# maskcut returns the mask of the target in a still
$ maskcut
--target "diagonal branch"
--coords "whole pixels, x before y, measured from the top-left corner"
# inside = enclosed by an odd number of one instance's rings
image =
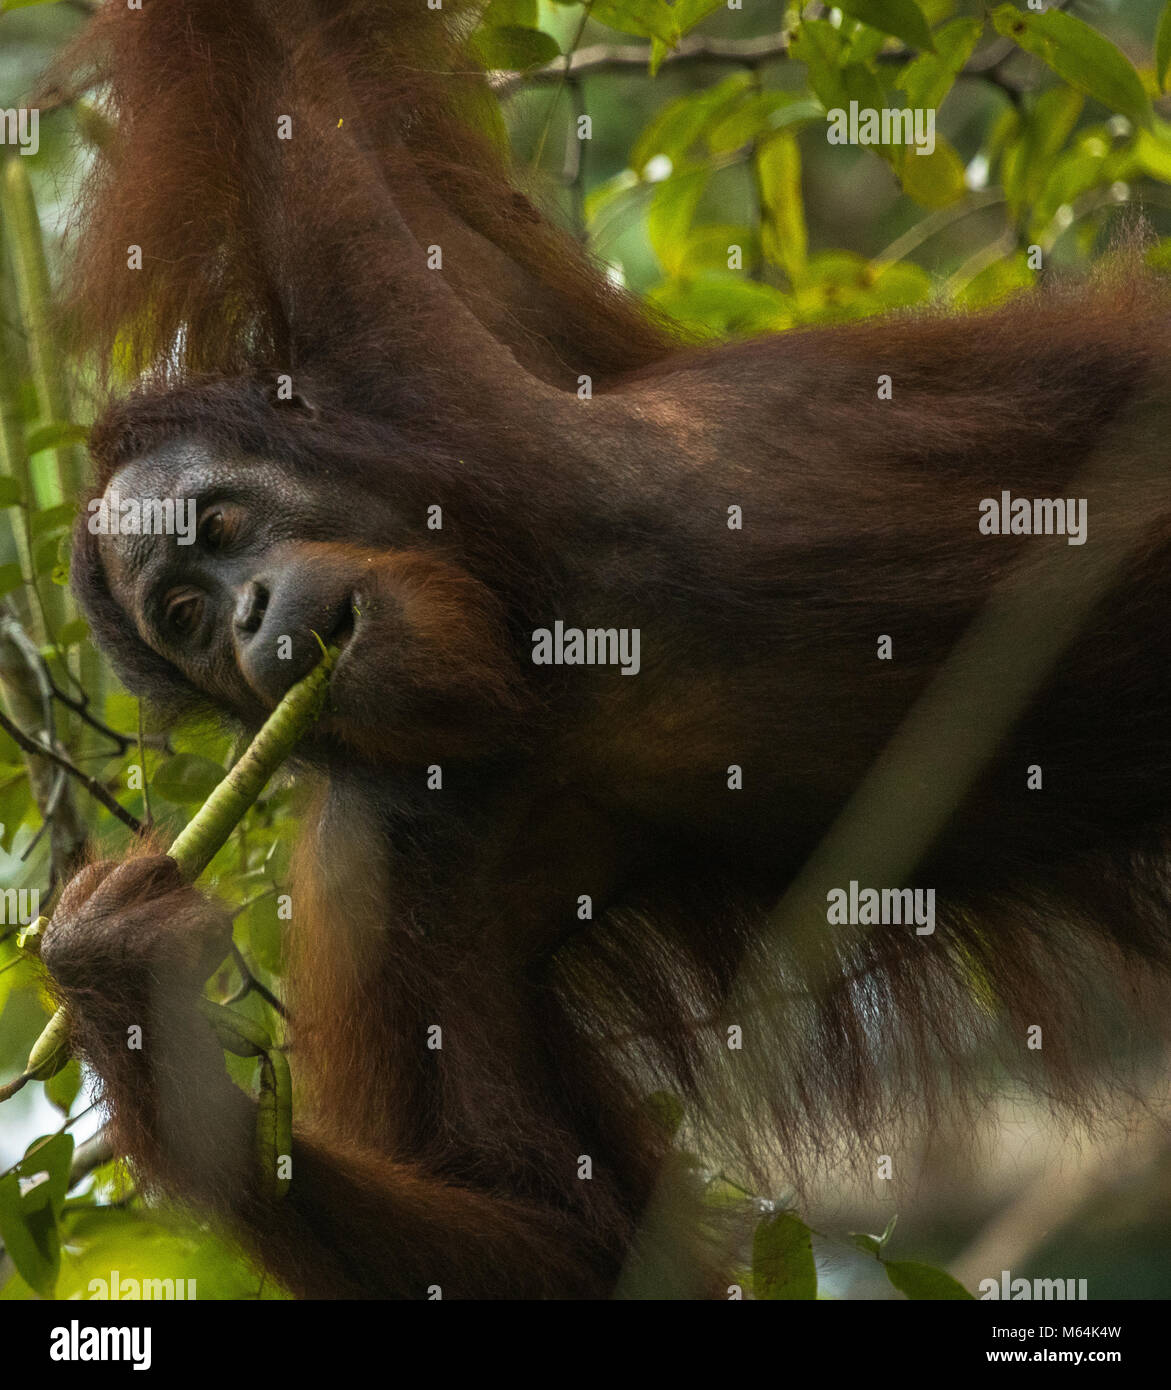
[[[97,801],[137,834],[143,833],[143,826],[135,816],[124,808],[102,784],[63,755],[39,742],[25,733],[5,714],[0,711],[0,725],[24,752],[52,763],[78,782]]]
[[[653,48],[647,43],[593,44],[527,72],[499,71],[489,74],[490,87],[502,99],[525,87],[560,83],[568,78],[576,80],[598,75],[633,70],[648,72]],[[728,39],[694,35],[684,39],[662,58],[660,67],[680,67],[709,63],[736,65],[753,69],[789,58],[791,35],[785,32],[744,39]],[[995,86],[1017,104],[1030,85],[1006,74],[1005,67],[1021,51],[1011,38],[1000,39],[972,57],[956,77],[983,81]],[[902,46],[879,52],[874,61],[883,65],[902,64],[917,56],[917,50]],[[1067,10],[1072,0],[1056,0],[1053,9]]]

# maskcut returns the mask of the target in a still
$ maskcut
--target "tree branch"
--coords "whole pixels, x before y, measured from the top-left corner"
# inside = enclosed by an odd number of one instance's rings
[[[632,69],[648,70],[652,47],[648,44],[631,44],[596,44],[577,50],[567,61],[562,57],[529,72],[497,72],[489,75],[490,86],[503,98],[522,86],[557,84],[568,76],[578,79],[603,73]],[[697,36],[685,39],[663,59],[663,66],[679,67],[695,63],[715,62],[751,66],[756,66],[788,58],[789,37],[783,34],[779,36],[768,35],[744,40],[725,39]]]
[[[86,724],[116,744],[119,753],[124,754],[130,747],[140,744],[169,754],[173,752],[168,734],[122,734],[92,714],[89,708],[90,701],[88,694],[78,697],[70,695],[59,687],[46,666],[46,675],[54,698],[78,715]]]
[[[489,74],[489,85],[502,100],[523,87],[556,84],[570,78],[577,80],[593,76],[633,70],[648,72],[652,50],[651,44],[635,43],[627,44],[595,44],[527,72],[500,71]],[[784,33],[744,39],[726,39],[692,35],[663,57],[661,67],[677,67],[711,62],[754,68],[790,58],[790,35]],[[1010,39],[999,40],[971,58],[956,77],[984,81],[1006,93],[1016,104],[1030,85],[1007,76],[1003,67],[1022,50]],[[902,64],[918,56],[918,51],[903,46],[880,52],[874,60],[881,65]],[[1072,0],[1058,0],[1053,9],[1066,10]]]
[[[43,745],[25,733],[4,713],[0,711],[0,725],[24,752],[52,763],[80,783],[91,796],[138,835],[144,831],[141,822],[121,805],[103,785],[61,754]]]
[[[116,1156],[107,1129],[104,1127],[76,1147],[71,1162],[68,1184],[69,1189],[74,1188],[97,1168],[111,1161]]]

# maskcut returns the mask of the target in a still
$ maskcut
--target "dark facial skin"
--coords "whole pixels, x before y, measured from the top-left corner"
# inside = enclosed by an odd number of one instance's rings
[[[339,576],[311,576],[294,542],[305,540],[298,519],[314,512],[314,499],[265,464],[244,466],[212,462],[198,446],[185,446],[179,471],[158,455],[128,463],[112,478],[106,498],[174,498],[178,508],[196,502],[197,540],[185,545],[178,536],[112,535],[101,537],[100,550],[112,593],[133,620],[141,637],[202,689],[238,709],[271,704],[312,664],[311,628],[331,642],[349,628],[354,595]],[[290,638],[291,654],[282,660],[277,648],[281,636]]]
[[[198,442],[181,442],[122,466],[106,488],[113,520],[120,499],[174,499],[180,516],[195,500],[196,540],[184,545],[176,535],[113,534],[100,537],[99,550],[111,592],[146,643],[221,707],[254,724],[319,660],[320,640],[343,649],[331,685],[332,714],[321,729],[378,761],[383,744],[397,757],[410,756],[415,741],[430,745],[442,734],[445,752],[462,752],[468,737],[466,712],[480,686],[490,723],[491,706],[507,705],[509,658],[501,652],[500,616],[490,595],[416,526],[410,536],[383,501],[298,478],[263,461],[217,457]],[[451,649],[460,652],[460,669],[452,670]],[[385,544],[398,530],[402,544]]]

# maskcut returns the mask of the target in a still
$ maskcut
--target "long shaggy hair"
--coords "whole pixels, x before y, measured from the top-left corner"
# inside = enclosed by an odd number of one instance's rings
[[[581,1218],[602,1250],[626,1249],[651,1196],[665,1145],[641,1098],[658,1087],[681,1094],[700,1150],[765,1185],[779,1158],[796,1174],[839,1144],[843,1126],[866,1143],[930,1115],[969,1084],[1000,1084],[1000,1065],[1075,1106],[1096,1104],[1088,1079],[1141,1050],[1168,1012],[1167,784],[1171,771],[1171,666],[1166,631],[1170,494],[1163,466],[1170,336],[1167,292],[1133,265],[1091,287],[1034,294],[984,316],[913,315],[714,349],[689,343],[614,287],[513,185],[484,84],[463,48],[467,8],[242,0],[188,0],[103,12],[54,81],[102,81],[116,126],[82,200],[71,303],[82,340],[106,367],[146,374],[94,432],[99,490],[122,462],[184,436],[422,505],[453,496],[474,522],[467,567],[501,598],[518,637],[600,567],[652,614],[669,613],[675,696],[638,753],[669,769],[741,762],[731,731],[752,729],[770,787],[755,836],[685,828],[628,895],[534,964],[527,1003],[489,957],[451,937],[429,946],[412,929],[414,903],[459,875],[468,827],[454,828],[421,868],[377,819],[363,831],[373,870],[354,863],[355,823],[331,801],[303,870],[314,902],[348,901],[347,873],[364,879],[354,911],[297,948],[297,1065],[312,1075],[321,1133],[372,1149],[401,1114],[399,1142],[453,1182],[536,1196]],[[92,538],[79,529],[73,577],[99,640],[132,688],[181,705],[200,696],[139,639],[108,593]],[[1015,496],[1088,497],[1092,544],[1032,558],[1016,538],[977,535],[977,502],[1010,486]],[[592,488],[578,444],[560,479],[556,446],[581,373],[594,377],[601,420],[625,420],[631,455],[598,463],[626,481],[630,497]],[[933,886],[939,903],[933,935],[887,926],[829,929],[825,892],[849,884]],[[425,1025],[437,997],[470,1019],[441,1096],[420,1081],[416,1051],[397,1055],[397,1029]],[[617,1182],[580,1183],[561,1161],[580,1147],[612,1158]],[[536,1049],[528,1077],[499,1074],[497,1056],[517,1057],[512,1006]],[[275,411],[270,382],[287,371],[309,408]],[[749,519],[741,536],[710,520],[740,500]],[[895,634],[896,661],[871,665],[880,635]],[[893,375],[894,399],[875,406],[877,373]]]

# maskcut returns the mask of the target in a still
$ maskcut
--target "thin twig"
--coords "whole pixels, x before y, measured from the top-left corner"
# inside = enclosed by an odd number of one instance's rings
[[[74,1188],[98,1168],[113,1160],[116,1156],[107,1128],[103,1127],[76,1148],[70,1166],[68,1185],[69,1189]]]
[[[123,754],[137,742],[169,754],[173,751],[167,734],[122,734],[112,728],[89,711],[89,696],[85,693],[79,697],[70,695],[61,689],[46,668],[46,672],[53,695],[57,700],[79,716],[85,723],[116,744],[119,753]]]
[[[651,56],[651,44],[596,44],[580,49],[568,56],[563,55],[528,73],[500,72],[490,74],[489,82],[498,95],[505,96],[522,87],[560,83],[568,76],[578,79],[603,73],[632,69],[648,70]],[[766,36],[743,40],[720,39],[703,36],[687,38],[664,57],[662,66],[676,67],[708,62],[743,64],[762,64],[788,58],[789,36]]]
[[[56,1131],[43,1137],[21,1157],[0,1173],[0,1179],[7,1177],[19,1170],[32,1160],[39,1151],[52,1139],[66,1132],[94,1109],[95,1105],[91,1103],[76,1114],[68,1117]],[[94,1140],[99,1136],[95,1133]],[[93,1141],[84,1141],[88,1144]]]
[[[40,841],[51,828],[53,820],[67,785],[67,776],[63,769],[57,767],[54,782],[42,813],[42,823],[35,833],[21,856],[21,862],[27,861]]]
[[[149,781],[146,775],[145,741],[143,713],[141,700],[136,700],[137,721],[137,739],[138,761],[139,767],[142,774],[144,822],[148,828],[153,827],[153,812],[150,798]],[[170,751],[169,740],[167,740],[166,751]]]
[[[958,221],[993,207],[1001,206],[1007,201],[1003,189],[997,188],[974,190],[968,193],[961,204],[953,204],[930,213],[916,223],[905,233],[892,242],[874,258],[875,264],[887,264],[902,260],[931,237],[951,226]]]
[[[288,1020],[289,1015],[285,1006],[253,973],[238,946],[234,941],[230,944],[232,956],[242,977],[242,984],[236,991],[222,1001],[226,1006],[240,1001],[250,993],[256,993],[283,1019]]]
[[[0,712],[0,728],[4,729],[23,751],[43,758],[53,763],[79,782],[91,796],[137,834],[142,834],[144,829],[140,821],[122,806],[103,785],[61,754],[45,746],[26,734],[6,715]]]

